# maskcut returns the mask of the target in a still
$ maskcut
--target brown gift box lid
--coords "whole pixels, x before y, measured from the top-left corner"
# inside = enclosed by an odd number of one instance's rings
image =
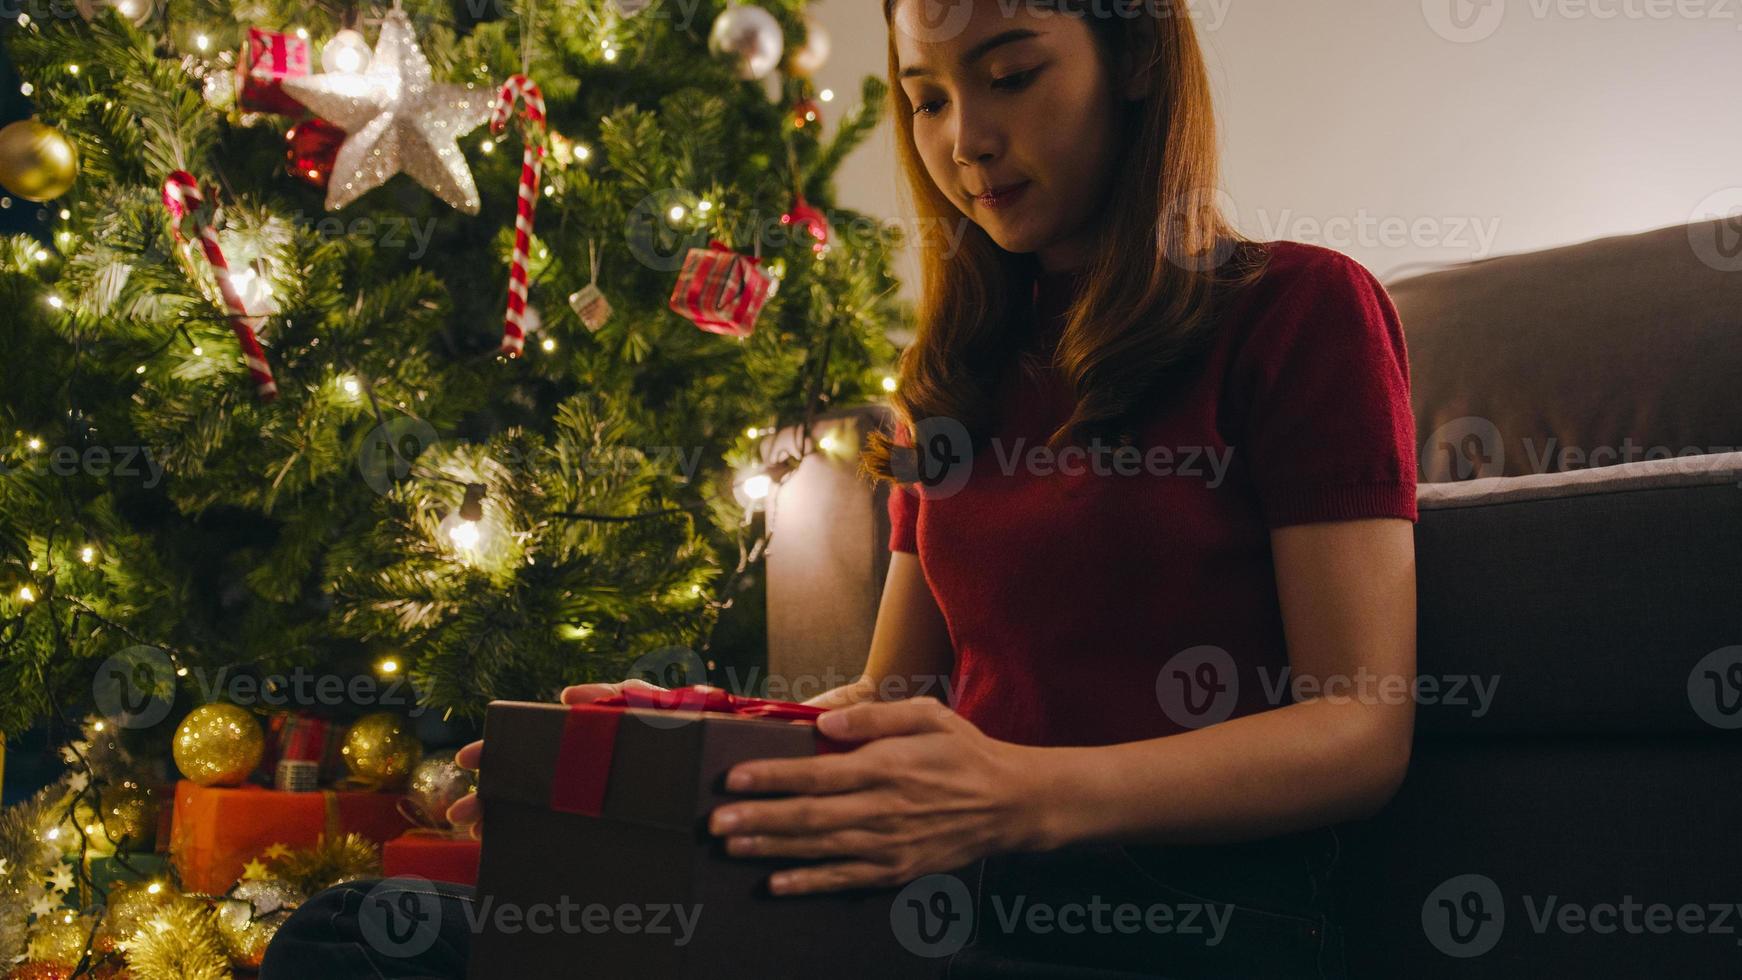
[[[484,843],[474,909],[470,980],[503,977],[715,978],[726,980],[814,974],[836,980],[941,977],[945,960],[910,953],[891,923],[898,889],[869,889],[804,896],[772,896],[764,884],[771,871],[811,861],[733,858],[706,826],[714,807],[745,796],[723,791],[725,771],[745,759],[815,755],[819,737],[811,723],[748,717],[718,712],[619,707],[614,746],[598,746],[598,756],[561,758],[572,708],[565,705],[500,701],[489,704],[479,789],[484,815]],[[597,815],[552,809],[552,790],[560,790],[559,762],[573,768],[597,767],[610,760]],[[534,932],[533,921],[553,928]],[[566,918],[549,910],[568,907]]]

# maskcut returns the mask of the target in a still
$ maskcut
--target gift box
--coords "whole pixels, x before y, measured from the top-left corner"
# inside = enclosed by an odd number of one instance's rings
[[[300,115],[305,111],[304,106],[283,90],[282,83],[285,78],[308,76],[311,71],[310,42],[295,35],[250,28],[238,64],[238,103],[244,110],[287,115]]]
[[[910,951],[896,931],[895,888],[774,897],[765,885],[774,870],[812,862],[731,857],[706,825],[714,807],[742,796],[723,791],[724,773],[740,761],[851,750],[819,735],[813,722],[822,708],[731,696],[717,689],[680,688],[665,698],[639,691],[580,706],[493,701],[488,707],[479,788],[485,826],[476,905],[482,912],[471,955],[471,980],[516,976],[567,976],[583,966],[587,976],[743,980],[816,975],[838,980],[940,977],[944,960]]]
[[[669,301],[670,308],[706,331],[740,337],[748,336],[754,329],[755,322],[770,293],[771,280],[759,267],[760,259],[738,254],[719,241],[711,241],[707,249],[689,249]]]
[[[354,832],[383,845],[399,836],[411,825],[398,809],[402,794],[324,791],[316,793],[281,792],[251,785],[237,788],[204,787],[183,779],[177,783],[169,854],[185,890],[216,893],[226,891],[241,875],[246,864],[276,843],[296,849],[313,847],[323,839]]]
[[[478,877],[481,843],[469,836],[456,836],[436,831],[415,829],[385,844],[383,851],[383,873],[388,877],[418,877],[436,881],[475,885]]]

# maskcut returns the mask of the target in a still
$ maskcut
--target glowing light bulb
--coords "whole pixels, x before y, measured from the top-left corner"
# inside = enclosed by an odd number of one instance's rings
[[[93,729],[98,732],[103,732],[106,728],[106,722],[99,720],[94,723]]]
[[[471,551],[477,547],[481,538],[481,533],[477,522],[463,520],[454,524],[448,531],[450,540],[456,548],[465,551]]]
[[[34,93],[34,85],[29,82],[25,82],[20,85],[20,93],[28,97]],[[20,21],[23,22],[25,15],[21,14]]]
[[[32,451],[40,450],[42,444],[41,439],[34,437],[28,439],[26,445]]]
[[[147,892],[154,895],[162,892],[163,886],[160,882],[152,881],[147,887]]]
[[[337,32],[322,49],[321,58],[322,71],[332,74],[353,74],[365,71],[372,60],[372,51],[361,33],[353,29],[347,28]]]
[[[574,145],[572,153],[575,159],[580,162],[585,162],[591,157],[591,149],[586,144],[578,143]]]
[[[541,348],[546,352],[553,352],[557,347],[556,341],[552,338],[547,337],[541,341]]]
[[[65,304],[64,300],[59,296],[55,294],[50,294],[47,298],[48,304],[53,308],[58,310],[64,308]]]
[[[758,437],[760,434],[760,430],[754,426],[746,428],[746,436],[753,439]]]
[[[488,154],[493,152],[495,145],[492,140],[484,140],[480,145],[481,152]]]
[[[832,101],[834,97],[834,93],[832,89],[826,88],[819,93],[819,99],[824,102]]]
[[[755,474],[745,479],[741,485],[745,496],[751,501],[758,501],[766,498],[772,488],[772,479],[766,474]]]
[[[704,213],[710,211],[712,207],[712,202],[707,200],[701,200],[697,206],[697,210]]]
[[[209,49],[210,44],[210,40],[208,36],[204,34],[198,34],[195,39],[195,45],[197,49],[203,52]]]
[[[343,389],[348,396],[355,397],[361,393],[361,385],[357,378],[351,377],[346,377],[341,384]]]
[[[826,453],[831,453],[837,448],[838,443],[833,435],[825,435],[819,441],[819,448]]]
[[[674,205],[668,212],[668,217],[671,222],[675,223],[681,221],[687,214],[687,210],[681,205]]]
[[[204,356],[203,347],[199,345],[195,345],[192,349],[192,354],[195,356]]]
[[[88,565],[94,562],[96,555],[95,549],[89,545],[80,550],[80,558],[83,563]]]
[[[386,657],[377,664],[377,670],[380,674],[390,675],[398,673],[400,666],[399,662],[393,657]]]
[[[21,587],[17,594],[18,600],[24,603],[32,603],[37,599],[34,591],[30,586],[26,585]]]

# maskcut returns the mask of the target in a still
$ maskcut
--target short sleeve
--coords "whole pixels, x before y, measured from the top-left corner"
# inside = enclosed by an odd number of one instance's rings
[[[1362,265],[1332,250],[1313,248],[1296,267],[1279,270],[1283,280],[1262,306],[1233,360],[1230,394],[1246,406],[1235,452],[1244,452],[1267,527],[1375,517],[1418,519],[1416,436],[1410,398],[1407,348],[1399,316],[1383,286]]]
[[[911,485],[896,482],[890,484],[887,508],[891,526],[888,550],[917,553],[917,521],[919,500]],[[912,440],[905,426],[897,425],[894,442],[900,446],[911,446]]]

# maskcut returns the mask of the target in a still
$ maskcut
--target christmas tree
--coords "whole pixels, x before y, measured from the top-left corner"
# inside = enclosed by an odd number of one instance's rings
[[[449,719],[476,719],[491,698],[552,699],[565,683],[619,679],[651,654],[690,649],[709,666],[755,657],[754,643],[718,642],[741,610],[754,638],[753,581],[768,537],[760,506],[792,462],[762,458],[767,435],[883,394],[895,353],[884,333],[901,315],[884,238],[835,239],[835,227],[863,221],[834,205],[833,172],[879,121],[888,86],[872,77],[832,122],[811,76],[828,43],[801,3],[658,5],[615,0],[313,5],[275,0],[44,0],[7,25],[4,47],[36,116],[0,130],[0,181],[15,197],[52,202],[48,232],[0,241],[0,721],[3,734],[52,723],[71,736],[65,778],[10,814],[0,836],[0,964],[51,948],[89,969],[105,945],[86,857],[115,850],[115,794],[169,758],[170,736],[190,707],[223,697],[214,677],[403,676],[421,709]],[[139,965],[198,953],[190,944],[138,954]]]

